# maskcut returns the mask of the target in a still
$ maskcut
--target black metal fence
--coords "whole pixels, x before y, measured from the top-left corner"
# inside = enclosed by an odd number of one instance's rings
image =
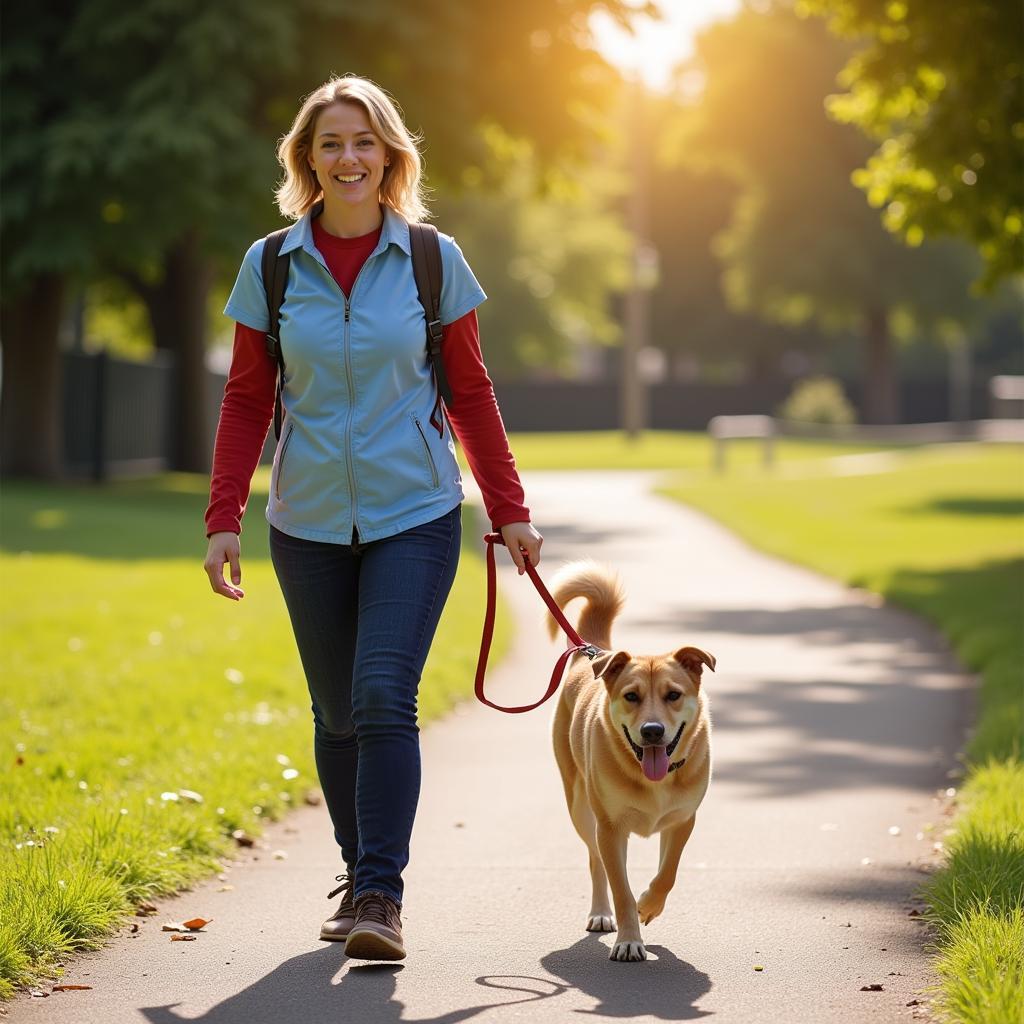
[[[170,356],[159,352],[145,363],[127,361],[110,357],[104,352],[89,354],[70,352],[63,354],[62,395],[65,472],[70,476],[87,476],[100,480],[119,475],[142,475],[160,471],[168,467],[172,424],[170,416],[174,363]]]
[[[168,468],[173,429],[171,395],[174,371],[173,357],[161,352],[145,363],[128,362],[105,354],[68,353],[63,356],[64,456],[67,475],[101,478],[157,472]],[[616,382],[494,382],[506,429],[513,431],[615,430],[619,424],[619,390]],[[648,387],[650,429],[703,430],[714,415],[773,414],[786,395],[788,383],[766,381],[733,385],[700,383],[659,383]],[[947,383],[941,380],[909,381],[900,387],[904,423],[938,422],[951,418]],[[205,396],[210,427],[210,451],[225,380],[224,375],[210,372]],[[983,381],[972,388],[970,418],[984,418],[991,415],[987,385]],[[859,382],[843,382],[847,393],[856,406],[862,394]],[[262,457],[267,462],[274,452],[272,431]]]

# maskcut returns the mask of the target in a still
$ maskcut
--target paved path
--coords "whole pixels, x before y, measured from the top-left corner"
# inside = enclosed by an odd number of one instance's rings
[[[923,1020],[924,1010],[907,1006],[929,982],[921,924],[907,913],[943,826],[941,799],[970,708],[969,685],[938,636],[918,621],[809,573],[760,555],[704,517],[651,494],[648,473],[529,474],[524,481],[536,521],[547,537],[542,575],[567,558],[591,554],[619,569],[630,595],[613,640],[635,652],[660,651],[691,642],[717,655],[719,672],[706,675],[714,716],[714,778],[664,915],[644,930],[651,960],[633,965],[607,961],[610,939],[583,932],[589,892],[585,850],[570,826],[550,747],[548,709],[512,717],[469,703],[425,732],[423,795],[407,882],[405,926],[410,958],[400,966],[347,963],[342,948],[316,939],[336,861],[324,809],[303,809],[272,830],[258,858],[231,869],[229,893],[218,880],[165,904],[131,936],[126,928],[108,949],[72,963],[64,981],[94,985],[93,989],[15,1003],[13,1023],[162,1024],[185,1019],[214,1024],[561,1022],[579,1019],[671,1021],[712,1017],[723,1024]],[[489,677],[491,695],[520,704],[541,694],[556,653],[540,626],[542,606],[528,580],[507,569],[501,584],[518,618],[520,640],[514,656]],[[656,840],[632,840],[629,872],[638,893],[655,869]],[[200,940],[173,944],[159,923],[197,915],[215,918]],[[285,861],[270,857],[278,846],[290,853]]]

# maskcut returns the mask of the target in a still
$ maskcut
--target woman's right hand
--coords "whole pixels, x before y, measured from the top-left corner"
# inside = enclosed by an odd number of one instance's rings
[[[244,597],[244,591],[238,586],[241,582],[240,553],[240,543],[238,535],[232,532],[215,532],[210,537],[204,567],[214,592],[232,600],[239,600]],[[223,571],[225,562],[230,563],[232,585],[225,580]]]

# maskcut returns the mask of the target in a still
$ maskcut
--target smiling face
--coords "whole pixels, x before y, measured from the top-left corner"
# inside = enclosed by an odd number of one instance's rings
[[[645,777],[657,783],[682,765],[684,758],[672,756],[681,746],[685,748],[689,728],[691,732],[700,710],[699,690],[703,665],[714,668],[715,658],[696,648],[685,647],[669,655],[633,659],[624,651],[606,654],[593,662],[594,673],[605,682],[609,697],[609,710],[615,731],[637,761]]]
[[[365,109],[359,104],[338,102],[324,108],[314,122],[309,159],[327,203],[339,202],[351,207],[376,207],[379,200],[379,191],[389,159],[385,144],[373,131]]]

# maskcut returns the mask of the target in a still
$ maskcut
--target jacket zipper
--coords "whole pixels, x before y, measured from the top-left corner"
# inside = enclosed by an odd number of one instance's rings
[[[351,302],[350,297],[343,294],[345,303],[344,324],[344,336],[343,340],[347,381],[349,394],[349,412],[346,425],[347,474],[349,482],[352,505],[352,536],[357,529],[358,507],[358,500],[353,465],[352,436],[352,423],[354,418],[355,408],[354,382],[352,369],[350,331],[350,324]],[[355,288],[355,283],[353,283],[353,293]]]
[[[420,422],[418,418],[414,417],[414,421],[423,443],[432,477],[434,490],[439,486],[439,479],[435,464],[427,440]]]
[[[280,500],[280,481],[284,466],[286,452],[292,436],[294,424],[290,424],[284,441],[282,445],[280,455],[278,460],[277,473],[275,484],[275,495],[278,501]]]

